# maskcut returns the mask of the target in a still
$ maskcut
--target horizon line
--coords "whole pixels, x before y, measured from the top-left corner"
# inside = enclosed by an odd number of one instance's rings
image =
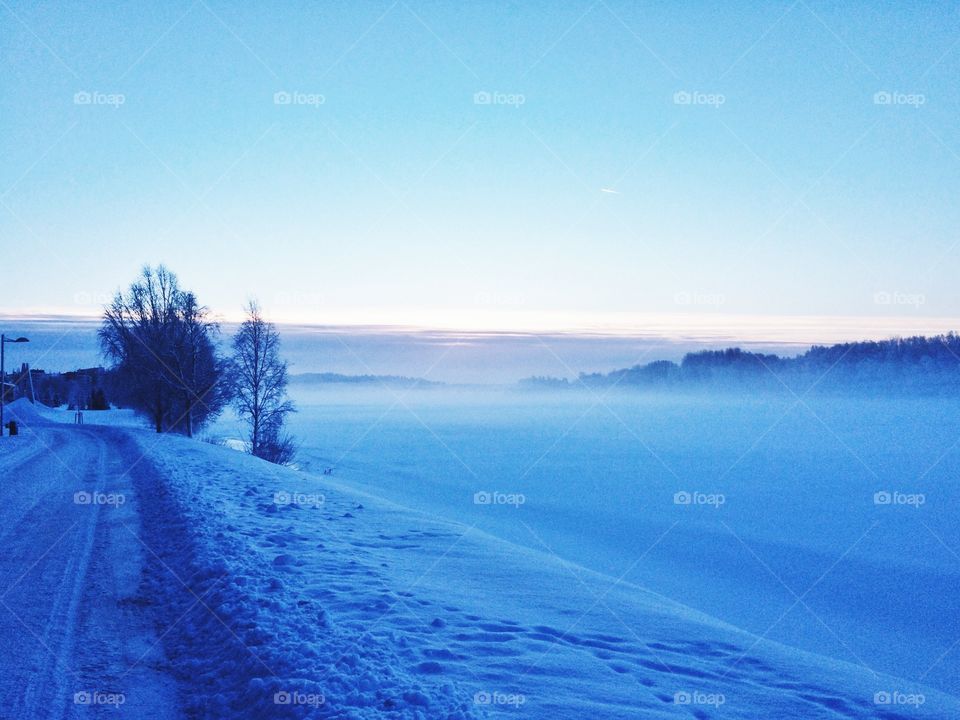
[[[295,331],[334,334],[338,333],[482,338],[513,337],[560,337],[572,339],[655,340],[676,343],[738,342],[751,344],[802,345],[886,339],[919,335],[939,335],[960,330],[960,318],[884,316],[680,313],[500,313],[486,317],[452,312],[415,322],[401,313],[380,313],[365,311],[339,321],[316,322],[297,318],[269,318],[278,326]],[[0,311],[0,322],[9,323],[94,324],[100,323],[100,315],[48,310]],[[232,327],[242,321],[242,317],[212,313],[216,322]]]

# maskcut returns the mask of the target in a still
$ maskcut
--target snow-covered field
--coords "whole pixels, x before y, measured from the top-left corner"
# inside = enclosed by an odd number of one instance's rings
[[[943,399],[881,399],[775,396],[760,397],[557,394],[398,392],[325,391],[299,394],[301,411],[292,421],[304,445],[300,457],[311,470],[334,465],[336,476],[371,492],[656,591],[757,634],[880,672],[960,693],[960,595],[960,531],[955,520],[960,503],[960,402]],[[475,504],[476,492],[499,493],[500,504]]]
[[[83,429],[44,422],[19,405],[29,431],[4,443],[0,459],[3,524],[16,551],[1,560],[4,586],[24,576],[3,599],[40,637],[24,632],[13,612],[4,614],[0,641],[13,650],[0,672],[4,717],[79,717],[116,711],[116,704],[83,704],[84,692],[124,698],[120,711],[135,717],[186,717],[869,718],[960,717],[956,694],[957,584],[957,458],[952,454],[958,406],[939,402],[809,401],[809,408],[782,400],[608,399],[601,405],[531,396],[366,395],[353,392],[350,401],[302,397],[294,428],[303,439],[303,472],[271,466],[230,449],[128,427],[122,415],[88,413]],[[97,502],[77,504],[74,492],[100,492]],[[51,410],[47,420],[71,419]]]

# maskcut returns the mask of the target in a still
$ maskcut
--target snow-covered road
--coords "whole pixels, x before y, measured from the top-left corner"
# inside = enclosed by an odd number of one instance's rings
[[[5,440],[0,458],[0,644],[5,660],[0,678],[1,715],[5,718],[56,718],[89,717],[92,712],[122,707],[133,716],[148,718],[178,718],[173,679],[163,671],[163,648],[154,631],[148,605],[139,594],[147,550],[141,543],[137,499],[128,470],[137,463],[131,445],[126,452],[112,440],[110,429],[45,426]]]

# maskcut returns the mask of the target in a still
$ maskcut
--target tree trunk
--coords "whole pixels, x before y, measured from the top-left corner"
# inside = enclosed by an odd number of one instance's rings
[[[192,438],[193,436],[193,416],[192,409],[193,405],[191,401],[187,398],[186,405],[186,415],[185,419],[186,423],[186,436]]]

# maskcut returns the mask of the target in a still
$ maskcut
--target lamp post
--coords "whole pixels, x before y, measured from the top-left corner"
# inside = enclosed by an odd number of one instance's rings
[[[15,339],[7,339],[5,335],[0,334],[0,437],[2,437],[4,432],[3,415],[3,411],[6,391],[4,363],[5,357],[5,345],[8,343],[24,343],[30,341],[25,337],[19,337]]]

